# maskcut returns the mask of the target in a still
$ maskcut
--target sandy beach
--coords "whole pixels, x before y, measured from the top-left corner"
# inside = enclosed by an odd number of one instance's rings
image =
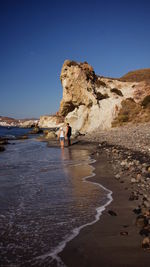
[[[97,267],[101,266],[112,267],[145,267],[149,265],[150,257],[150,242],[149,238],[150,232],[150,148],[149,143],[150,137],[149,130],[150,124],[144,124],[142,125],[128,126],[117,128],[107,131],[100,131],[84,136],[82,136],[72,142],[72,146],[67,149],[68,151],[87,149],[91,156],[96,161],[92,165],[94,169],[95,176],[88,179],[100,184],[112,192],[113,201],[106,208],[101,215],[100,220],[92,225],[84,227],[76,237],[70,241],[59,255],[66,267]],[[37,140],[48,142],[48,146],[59,146],[59,142],[42,139]],[[54,261],[50,266],[59,266]],[[49,262],[48,264],[43,266],[49,266]]]
[[[128,129],[124,128],[114,129],[115,135],[110,130],[109,134],[105,132],[105,137],[98,132],[91,141],[91,136],[83,139],[77,146],[82,146],[91,147],[91,142],[97,138],[96,143],[92,143],[94,145],[91,151],[91,156],[96,159],[95,168],[95,177],[89,179],[101,184],[112,192],[113,201],[106,208],[102,214],[99,221],[91,226],[88,226],[81,230],[78,236],[67,244],[65,248],[60,255],[66,266],[71,267],[83,266],[90,267],[105,266],[120,267],[127,266],[144,267],[148,265],[150,260],[150,251],[149,240],[150,226],[149,185],[150,181],[149,176],[149,166],[150,162],[149,158],[147,145],[149,137],[148,131],[149,125],[143,127],[135,126]],[[136,134],[129,139],[130,132]],[[117,142],[120,137],[121,143]]]

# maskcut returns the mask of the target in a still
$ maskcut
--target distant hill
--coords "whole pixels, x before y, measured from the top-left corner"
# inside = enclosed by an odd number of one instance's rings
[[[14,122],[18,122],[18,120],[13,118],[8,117],[0,116],[0,121],[4,121],[9,123]]]
[[[0,116],[0,126],[13,126],[26,127],[24,128],[28,127],[32,127],[34,126],[38,123],[38,119],[16,119],[8,117]]]
[[[147,69],[141,69],[133,71],[131,71],[126,74],[119,79],[121,81],[132,82],[136,82],[145,81],[149,83],[150,83],[150,68],[145,68]]]

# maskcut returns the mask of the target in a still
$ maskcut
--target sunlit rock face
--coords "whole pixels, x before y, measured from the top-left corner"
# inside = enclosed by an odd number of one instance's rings
[[[22,128],[26,128],[35,127],[37,125],[38,125],[39,120],[19,120],[18,126]]]
[[[39,122],[39,127],[44,128],[55,128],[59,127],[63,125],[64,119],[62,116],[54,115],[48,115],[46,116],[41,116]]]
[[[79,63],[74,61],[66,60],[62,67],[60,78],[63,90],[63,96],[61,101],[59,110],[55,116],[41,116],[39,126],[44,128],[48,127],[49,128],[59,127],[69,122],[72,127],[73,133],[79,132],[84,133],[90,132],[98,128],[103,129],[109,129],[113,126],[118,126],[128,122],[136,122],[135,117],[142,121],[150,120],[150,108],[143,111],[142,101],[146,96],[150,95],[150,82],[142,80],[143,71],[140,79],[135,79],[136,75],[136,70],[134,73],[133,77],[123,76],[126,78],[108,78],[96,75],[92,67],[87,62]],[[150,100],[146,98],[146,105],[149,105]],[[149,78],[150,76],[150,70],[149,72]],[[139,75],[138,71],[137,75]]]
[[[93,68],[86,62],[82,63],[78,63],[70,60],[66,60],[63,65],[60,77],[63,89],[63,96],[62,100],[60,104],[59,114],[65,116],[65,122],[69,122],[75,131],[79,131],[82,133],[89,132],[99,127],[106,129],[111,128],[111,124],[114,119],[117,115],[121,106],[122,100],[126,98],[133,98],[137,82],[122,82],[116,79],[110,79],[95,75]]]

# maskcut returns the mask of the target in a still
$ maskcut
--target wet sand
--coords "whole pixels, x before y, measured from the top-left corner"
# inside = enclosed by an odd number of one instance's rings
[[[127,174],[123,172],[121,179],[119,180],[114,179],[114,170],[110,159],[110,162],[104,150],[100,152],[92,153],[96,160],[96,163],[94,164],[96,176],[90,179],[101,184],[105,187],[113,192],[112,196],[113,200],[110,205],[106,207],[98,222],[81,230],[78,236],[68,243],[65,248],[59,255],[67,267],[98,267],[102,266],[111,267],[145,267],[149,265],[150,259],[150,250],[144,250],[141,245],[142,239],[143,239],[139,234],[139,229],[135,226],[136,216],[133,212],[133,209],[139,204],[139,200],[129,201],[129,197],[133,189],[130,182],[131,177],[122,177]],[[88,146],[88,148],[92,150],[92,145]],[[96,143],[93,149],[93,152],[96,148]],[[113,210],[114,214],[113,214],[108,212]],[[81,145],[77,145],[79,150]]]

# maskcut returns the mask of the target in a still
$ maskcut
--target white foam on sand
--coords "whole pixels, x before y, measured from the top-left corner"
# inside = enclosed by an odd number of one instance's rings
[[[79,234],[81,230],[87,226],[93,225],[94,224],[99,220],[102,213],[105,209],[112,201],[113,200],[112,195],[112,191],[109,190],[99,183],[94,182],[87,180],[90,178],[95,176],[94,170],[96,169],[92,166],[91,165],[92,170],[92,174],[88,176],[83,178],[83,182],[86,182],[91,183],[97,185],[102,188],[107,192],[107,202],[102,206],[96,208],[96,212],[95,219],[92,221],[73,229],[71,234],[61,242],[59,243],[57,247],[56,247],[50,252],[35,258],[35,260],[43,260],[47,258],[51,258],[50,261],[51,264],[54,261],[56,261],[58,267],[66,267],[66,266],[61,259],[58,254],[63,251],[67,244],[69,242],[73,239]],[[90,158],[90,164],[96,162],[96,160],[91,160]]]

